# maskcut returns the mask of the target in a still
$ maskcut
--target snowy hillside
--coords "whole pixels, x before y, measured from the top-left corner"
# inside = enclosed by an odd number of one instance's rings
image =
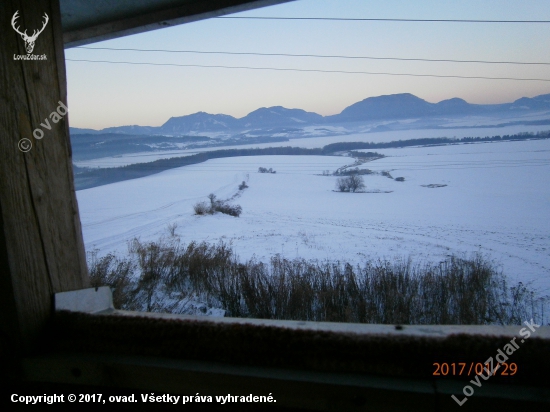
[[[422,138],[453,137],[459,138],[477,136],[511,135],[524,132],[536,133],[549,130],[548,124],[528,126],[518,125],[499,127],[491,127],[484,124],[496,120],[488,118],[462,118],[444,123],[449,127],[429,129],[373,131],[384,125],[380,122],[374,125],[362,124],[353,129],[348,126],[314,126],[302,127],[302,137],[288,135],[289,141],[244,144],[234,145],[227,144],[222,149],[282,147],[320,148],[329,144],[341,142],[373,142],[377,143]],[[189,155],[204,151],[218,150],[220,147],[163,150],[158,148],[154,150],[143,152],[130,153],[114,156],[95,158],[86,158],[86,160],[75,160],[74,164],[79,167],[88,168],[95,168],[118,167],[138,163],[150,162],[160,159],[165,159]],[[473,124],[482,124],[484,127],[474,127]]]
[[[324,170],[333,170],[353,162],[353,158],[333,156],[266,156],[225,158],[167,171],[146,177],[98,187],[77,192],[84,236],[87,252],[97,247],[102,255],[111,251],[126,253],[126,241],[137,235],[143,240],[154,240],[167,233],[167,225],[177,223],[176,232],[184,243],[194,240],[216,242],[221,239],[232,244],[239,256],[244,259],[254,255],[263,260],[276,253],[286,256],[361,262],[368,258],[410,257],[416,261],[437,261],[451,254],[481,252],[494,260],[512,280],[524,280],[543,293],[550,293],[550,186],[547,181],[550,174],[550,140],[379,150],[389,157],[366,163],[361,167],[379,171],[389,171],[393,177],[405,177],[402,183],[378,174],[364,175],[367,193],[342,193],[334,191],[337,177],[321,175]],[[245,180],[249,187],[231,202],[242,206],[243,212],[239,218],[223,215],[199,216],[193,215],[193,205],[212,193],[222,200],[238,194],[238,185]],[[276,174],[258,174],[258,167],[274,168]]]

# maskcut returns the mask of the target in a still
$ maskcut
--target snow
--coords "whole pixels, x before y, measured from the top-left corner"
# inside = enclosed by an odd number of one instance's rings
[[[75,161],[75,165],[79,167],[101,168],[106,167],[118,167],[136,163],[151,162],[157,160],[191,155],[199,152],[212,150],[281,147],[321,148],[327,144],[342,142],[374,142],[374,143],[423,138],[447,137],[451,138],[496,136],[511,135],[523,132],[531,132],[546,131],[550,129],[550,125],[542,125],[532,126],[518,125],[502,127],[485,127],[473,128],[464,126],[476,123],[484,123],[495,119],[484,119],[475,122],[470,118],[446,121],[446,125],[454,124],[456,128],[450,127],[431,129],[398,130],[379,132],[367,132],[371,129],[365,125],[365,131],[359,132],[339,126],[308,126],[303,128],[302,138],[292,138],[289,133],[278,133],[272,135],[278,137],[291,137],[289,141],[251,144],[232,146],[222,146],[188,149],[162,150],[156,151],[135,153],[89,160]],[[388,121],[384,122],[377,122],[375,126],[392,123]],[[201,135],[215,137],[207,133]],[[407,120],[403,120],[399,123],[407,123]]]
[[[378,171],[389,171],[393,177],[405,177],[404,183],[377,174],[364,176],[368,193],[335,193],[336,176],[321,176],[324,170],[333,170],[353,163],[353,158],[333,156],[263,156],[216,159],[200,164],[170,170],[143,178],[116,183],[77,192],[86,250],[98,248],[101,255],[109,252],[126,253],[126,241],[136,236],[144,240],[154,240],[167,233],[167,225],[177,223],[176,233],[184,244],[191,241],[230,242],[242,260],[255,256],[265,261],[278,252],[289,258],[328,259],[360,263],[369,258],[411,258],[417,262],[428,261],[437,262],[452,254],[469,256],[478,251],[493,260],[511,280],[527,282],[541,293],[550,294],[550,140],[524,141],[376,150],[389,157],[366,163],[360,167]],[[205,200],[210,192],[222,200],[237,196],[231,202],[242,206],[243,212],[239,218],[224,215],[194,216],[192,205]],[[257,173],[259,167],[273,168],[277,174]],[[250,187],[240,192],[237,187],[244,179]],[[431,184],[448,186],[432,188],[421,186]]]

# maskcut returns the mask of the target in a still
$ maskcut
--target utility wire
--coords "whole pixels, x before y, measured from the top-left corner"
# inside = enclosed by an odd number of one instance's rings
[[[398,73],[382,72],[351,71],[335,70],[307,69],[282,68],[266,67],[236,66],[212,65],[184,64],[162,63],[134,62],[98,60],[76,59],[66,59],[66,61],[117,64],[142,65],[161,66],[189,67],[212,68],[235,69],[258,70],[284,71],[305,72],[333,73],[352,74],[382,75],[395,76],[424,77],[447,78],[473,79],[496,80],[529,81],[537,81],[550,82],[550,79],[528,78],[500,77],[478,76],[445,75],[425,74]]]
[[[335,55],[301,54],[279,53],[242,52],[207,51],[185,50],[146,49],[126,48],[91,47],[80,46],[79,49],[98,50],[127,51],[148,52],[182,53],[197,54],[211,54],[234,55],[270,56],[299,57],[328,58],[351,59],[385,60],[404,61],[442,62],[465,63],[501,64],[528,65],[550,65],[550,62],[528,62],[506,61],[467,60],[447,59],[404,58],[394,57],[355,56]]]
[[[410,19],[388,18],[340,18],[318,17],[251,17],[227,16],[215,17],[218,19],[228,19],[251,20],[301,20],[324,21],[367,21],[390,22],[431,22],[454,23],[510,23],[533,24],[546,24],[550,23],[550,20],[486,20],[464,19]]]

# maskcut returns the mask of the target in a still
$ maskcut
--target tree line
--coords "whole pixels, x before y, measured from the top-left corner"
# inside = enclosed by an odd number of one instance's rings
[[[542,131],[536,133],[528,132],[524,132],[512,135],[477,137],[451,138],[446,137],[430,138],[421,138],[378,143],[370,142],[343,142],[330,144],[323,147],[323,154],[328,154],[336,152],[360,149],[372,149],[397,148],[415,146],[423,146],[428,145],[432,146],[458,143],[479,142],[509,141],[514,140],[545,139],[550,138],[550,131]]]
[[[358,149],[370,149],[393,148],[424,145],[439,145],[459,143],[490,141],[524,140],[531,139],[550,139],[550,131],[535,133],[520,133],[513,135],[486,137],[466,137],[457,139],[444,137],[436,138],[422,138],[381,143],[365,142],[343,142],[326,145],[322,148],[315,148],[311,149],[287,146],[281,147],[242,149],[228,149],[207,151],[188,156],[162,159],[146,163],[138,163],[120,167],[95,169],[89,170],[75,174],[75,181],[76,191],[111,183],[143,177],[174,168],[201,163],[211,159],[245,156],[286,155],[333,155],[337,152],[346,151],[352,151]],[[352,152],[352,155],[364,157],[384,157],[380,154],[375,152],[364,153],[360,152]]]

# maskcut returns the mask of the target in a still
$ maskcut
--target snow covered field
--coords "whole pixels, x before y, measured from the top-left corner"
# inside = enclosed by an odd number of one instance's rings
[[[368,258],[411,258],[415,261],[437,261],[451,254],[484,253],[496,262],[512,280],[530,282],[534,288],[547,295],[550,291],[550,140],[472,144],[433,147],[377,150],[389,157],[364,164],[362,168],[390,172],[393,177],[405,177],[404,183],[379,175],[364,175],[367,193],[335,193],[336,176],[321,176],[324,170],[334,170],[354,161],[346,157],[300,156],[266,156],[225,158],[171,170],[139,179],[120,182],[77,192],[86,250],[100,249],[100,256],[112,251],[127,253],[126,241],[136,236],[146,241],[168,234],[167,225],[177,223],[176,232],[184,243],[192,241],[230,242],[242,260],[254,256],[264,260],[278,253],[290,258],[297,257],[351,261],[359,263]],[[244,180],[249,186],[231,202],[242,206],[243,212],[239,218],[224,215],[194,216],[193,205],[213,193],[223,200],[238,194],[238,185]],[[258,167],[274,168],[277,174],[259,174]],[[348,135],[338,140],[353,141]],[[431,188],[422,185],[432,185],[445,185]],[[370,142],[373,134],[366,134]],[[473,135],[465,130],[463,135]]]
[[[125,154],[119,156],[77,161],[74,162],[76,166],[81,167],[100,168],[125,166],[129,164],[151,162],[157,160],[191,155],[204,151],[231,149],[282,147],[320,148],[329,144],[341,142],[372,142],[377,143],[422,138],[428,138],[447,137],[452,138],[496,136],[511,135],[523,132],[536,132],[550,130],[548,125],[527,126],[519,125],[500,127],[471,127],[473,119],[467,118],[462,120],[462,124],[458,121],[445,123],[448,127],[436,129],[424,129],[398,130],[379,132],[358,132],[342,127],[330,127],[331,132],[340,134],[317,137],[292,138],[288,141],[232,146],[224,146],[196,149],[166,150]],[[315,129],[327,129],[326,125],[304,128],[314,134]],[[484,124],[490,120],[482,118],[476,122]],[[362,127],[369,131],[369,125]]]

